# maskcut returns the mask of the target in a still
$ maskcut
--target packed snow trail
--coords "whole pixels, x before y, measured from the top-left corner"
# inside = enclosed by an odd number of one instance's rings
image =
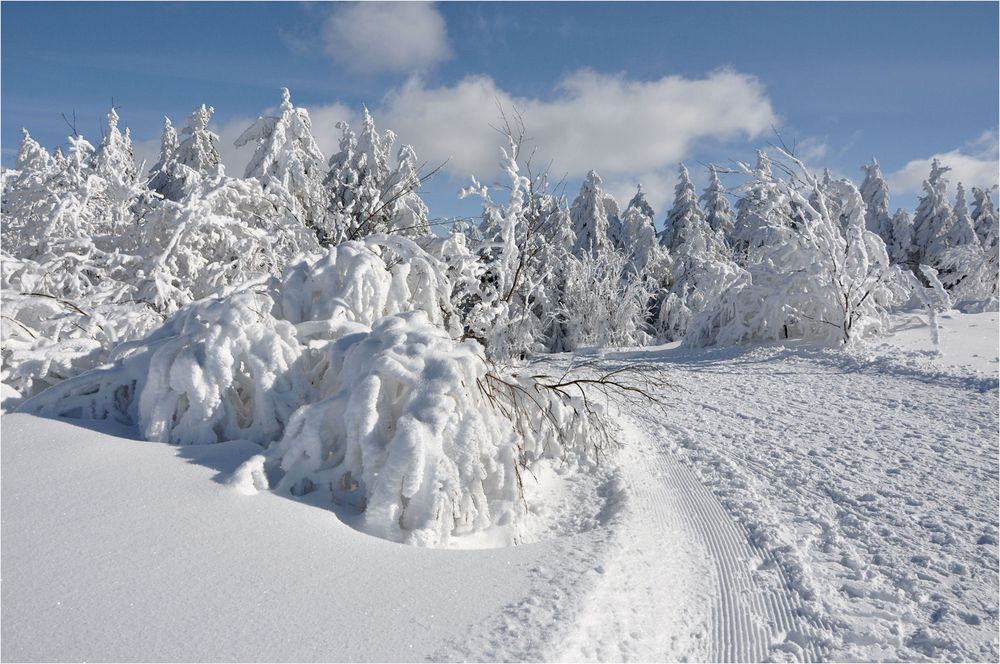
[[[603,579],[587,601],[576,627],[555,652],[553,659],[568,661],[592,660],[607,661],[708,661],[735,662],[792,659],[815,661],[822,659],[826,643],[822,636],[824,624],[814,624],[802,609],[800,598],[788,585],[769,552],[751,543],[747,531],[727,513],[720,502],[677,457],[666,442],[664,429],[655,422],[645,422],[646,431],[623,418],[625,444],[619,459],[629,500],[627,515],[618,526],[617,547],[601,570]]]

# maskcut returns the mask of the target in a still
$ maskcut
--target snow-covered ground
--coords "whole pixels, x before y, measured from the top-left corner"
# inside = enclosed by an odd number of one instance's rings
[[[670,346],[606,352],[605,363],[652,363],[666,408],[623,410],[620,451],[594,476],[547,467],[530,490],[539,494],[523,546],[471,549],[491,544],[487,535],[461,542],[467,549],[440,550],[397,545],[350,528],[351,517],[267,492],[247,496],[226,482],[233,469],[261,449],[245,442],[179,448],[134,440],[135,431],[10,413],[2,417],[2,657],[6,660],[72,659],[249,660],[597,659],[602,660],[921,659],[996,660],[998,656],[998,314],[942,315],[940,353],[933,349],[923,316],[900,316],[896,333],[884,342],[848,352],[799,344],[705,351]]]

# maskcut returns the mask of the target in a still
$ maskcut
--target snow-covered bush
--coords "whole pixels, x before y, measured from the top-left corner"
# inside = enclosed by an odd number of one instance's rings
[[[23,410],[55,416],[109,419],[137,425],[145,438],[194,445],[242,438],[270,447],[265,455],[279,492],[328,491],[331,499],[363,508],[368,529],[375,534],[415,544],[436,545],[455,535],[495,526],[512,526],[524,512],[520,473],[547,458],[585,458],[592,454],[587,431],[600,411],[570,384],[541,383],[538,376],[500,369],[487,362],[482,348],[475,340],[455,341],[448,333],[442,303],[448,304],[444,267],[404,237],[382,246],[374,238],[333,248],[324,256],[291,264],[282,277],[252,283],[225,296],[189,303],[144,339],[119,345],[110,364],[63,381],[23,404]],[[244,473],[263,487],[265,476],[248,467]]]
[[[453,535],[511,523],[516,516],[519,495],[517,445],[513,429],[476,386],[485,378],[487,367],[476,342],[454,343],[440,327],[431,324],[422,311],[380,318],[370,331],[346,335],[322,349],[325,372],[320,389],[323,399],[296,411],[281,440],[266,455],[278,462],[284,474],[275,489],[303,493],[317,486],[328,487],[334,500],[363,507],[366,529],[389,539],[433,546]]]
[[[152,303],[159,311],[170,313],[180,306],[215,293],[224,288],[280,273],[288,262],[299,255],[318,250],[318,244],[313,234],[282,206],[284,190],[265,191],[257,180],[220,176],[200,178],[181,202],[160,201],[148,211],[143,233],[144,264],[137,280],[141,299]]]
[[[49,272],[35,263],[2,256],[4,283],[0,305],[2,320],[2,345],[0,349],[0,381],[14,388],[23,396],[32,396],[61,381],[106,362],[112,349],[121,342],[140,337],[162,322],[162,317],[142,303],[115,303],[109,298],[102,303],[100,297],[92,298],[92,302],[82,306],[71,300],[49,294],[41,286]]]
[[[614,347],[644,345],[651,338],[645,328],[648,304],[652,295],[648,282],[627,270],[627,258],[614,250],[596,256],[586,253],[571,259],[566,266],[560,300],[561,304],[556,314],[564,331],[566,350],[588,347]]]

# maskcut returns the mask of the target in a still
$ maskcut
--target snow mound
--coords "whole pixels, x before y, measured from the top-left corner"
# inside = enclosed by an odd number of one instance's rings
[[[380,245],[370,240],[342,244],[322,256],[292,263],[281,277],[248,285],[225,296],[191,303],[142,340],[117,347],[111,364],[64,381],[22,404],[21,411],[60,417],[106,419],[136,425],[145,439],[188,445],[247,440],[266,447],[265,464],[255,456],[230,482],[244,494],[266,487],[271,477],[277,491],[297,496],[323,489],[332,501],[364,510],[364,530],[397,541],[421,545],[444,544],[452,536],[508,525],[516,538],[516,522],[526,513],[520,472],[535,469],[543,459],[587,459],[586,431],[599,411],[564,389],[544,389],[535,377],[488,365],[478,341],[454,341],[448,332],[447,284],[441,265],[408,239]]]

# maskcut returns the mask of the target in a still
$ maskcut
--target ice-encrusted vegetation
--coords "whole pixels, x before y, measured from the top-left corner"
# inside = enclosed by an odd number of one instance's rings
[[[424,177],[415,153],[364,113],[360,134],[343,123],[339,151],[327,160],[313,139],[310,115],[284,89],[277,115],[260,118],[237,139],[255,150],[243,178],[225,174],[207,105],[195,110],[180,133],[166,120],[159,161],[146,173],[135,167],[130,134],[113,108],[99,147],[74,134],[68,152],[49,153],[26,132],[13,169],[3,170],[2,382],[25,398],[24,410],[58,416],[112,419],[134,425],[146,439],[189,445],[249,439],[264,450],[236,474],[242,489],[323,495],[364,512],[365,530],[399,541],[430,545],[500,525],[514,534],[527,509],[522,475],[546,463],[590,463],[611,439],[602,396],[646,396],[633,372],[590,368],[568,377],[539,375],[529,362],[539,354],[679,340],[694,348],[801,339],[838,346],[886,334],[891,312],[904,305],[926,307],[933,317],[953,305],[967,311],[996,310],[998,224],[992,190],[972,189],[972,210],[961,187],[954,205],[946,198],[946,166],[935,161],[912,219],[904,210],[889,215],[889,190],[876,162],[866,166],[863,184],[817,176],[789,150],[758,154],[756,164],[712,169],[709,186],[699,198],[684,165],[662,231],[641,189],[623,211],[593,170],[572,202],[553,193],[544,174],[532,174],[520,119],[503,118],[502,186],[491,188],[476,180],[461,194],[483,199],[480,222],[456,221],[436,234],[418,190]]]

